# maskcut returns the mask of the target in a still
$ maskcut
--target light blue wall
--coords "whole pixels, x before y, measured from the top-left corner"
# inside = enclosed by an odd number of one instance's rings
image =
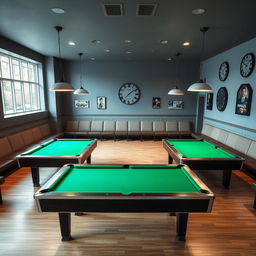
[[[67,119],[143,119],[166,120],[170,119],[179,120],[188,120],[195,121],[197,95],[192,93],[187,93],[183,96],[170,97],[166,94],[174,85],[177,76],[178,86],[185,90],[190,84],[198,79],[199,70],[199,66],[198,62],[186,61],[179,61],[178,66],[173,62],[164,61],[160,62],[128,61],[119,62],[117,61],[112,62],[82,61],[83,79],[85,83],[85,88],[89,91],[90,95],[82,96],[70,94],[65,94],[63,101],[63,116]],[[140,101],[133,105],[126,105],[121,102],[118,97],[118,91],[121,85],[127,82],[133,82],[137,84],[141,91],[141,96]],[[80,72],[79,61],[69,63],[66,67],[67,76],[74,87],[78,88],[80,84]],[[168,99],[180,100],[184,100],[185,106],[183,110],[168,110]],[[103,96],[107,97],[107,110],[98,110],[96,103],[97,96]],[[78,99],[90,101],[90,109],[76,109],[73,102]],[[160,109],[152,109],[152,97],[161,97],[162,105]]]
[[[256,139],[256,67],[252,74],[247,78],[243,78],[240,74],[240,64],[241,60],[246,53],[252,52],[256,57],[256,38],[255,38],[240,45],[215,56],[203,62],[202,69],[202,77],[206,78],[208,84],[210,84],[213,89],[214,96],[213,101],[213,111],[205,109],[205,123],[213,124],[213,125],[250,138]],[[237,91],[242,83],[249,83],[253,90],[251,110],[250,116],[244,116],[235,114],[235,108]],[[220,87],[226,87],[228,91],[228,103],[226,109],[222,112],[218,111],[216,105],[216,96],[217,92]],[[230,68],[229,75],[226,81],[223,82],[219,80],[218,72],[220,64],[225,61],[228,61]]]

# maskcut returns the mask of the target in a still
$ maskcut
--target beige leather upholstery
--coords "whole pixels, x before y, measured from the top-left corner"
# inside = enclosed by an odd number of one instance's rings
[[[153,130],[153,122],[151,121],[143,121],[145,120],[141,121],[141,131],[144,132],[152,132]]]
[[[178,130],[178,122],[176,121],[166,121],[165,123],[166,127],[166,131],[169,132],[177,132]]]
[[[140,125],[140,121],[129,121],[128,124],[128,132],[138,132],[138,134],[141,130]]]
[[[191,123],[188,121],[179,121],[178,124],[178,131],[183,132],[190,132],[191,130]]]
[[[102,136],[105,137],[109,137],[114,138],[115,131],[116,127],[116,123],[115,121],[111,121],[107,120],[109,121],[104,121],[103,125],[103,129]]]
[[[79,121],[78,130],[78,131],[89,132],[91,129],[91,121]]]
[[[97,121],[93,120],[91,123],[91,129],[92,133],[93,131],[97,132],[101,132],[103,129],[103,121]]]
[[[163,121],[153,121],[153,131],[156,132],[165,132],[165,122]]]
[[[246,154],[249,148],[251,141],[251,140],[236,134],[230,133],[229,134],[225,144],[241,152]]]
[[[208,124],[204,124],[202,129],[201,133],[207,136],[211,137],[211,133],[212,133],[213,126],[212,126]]]
[[[248,155],[251,157],[256,159],[256,141],[252,140],[247,152],[247,156]]]
[[[0,158],[3,157],[7,156],[8,154],[12,153],[12,149],[10,144],[7,138],[8,137],[3,137],[5,138],[0,138]]]
[[[226,131],[221,129],[218,136],[217,140],[222,143],[225,144],[228,136],[229,132]]]

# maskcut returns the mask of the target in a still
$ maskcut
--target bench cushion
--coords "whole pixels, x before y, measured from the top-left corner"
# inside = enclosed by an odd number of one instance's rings
[[[15,134],[8,136],[8,139],[11,145],[13,151],[17,151],[21,149],[25,146],[25,144],[22,138],[21,133],[16,133],[18,134]]]
[[[10,144],[7,138],[8,137],[3,137],[5,138],[0,138],[0,158],[4,157],[11,153],[12,153],[12,149]]]

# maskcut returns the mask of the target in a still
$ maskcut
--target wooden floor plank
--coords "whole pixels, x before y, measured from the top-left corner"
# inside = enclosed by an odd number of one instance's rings
[[[36,208],[35,202],[33,198],[34,189],[32,183],[29,168],[23,168],[6,178],[2,187],[3,203],[0,207],[0,255],[41,255],[45,256],[86,255],[100,256],[111,255],[151,255],[164,256],[171,255],[180,256],[256,256],[256,211],[252,207],[254,195],[250,185],[252,180],[238,170],[232,175],[231,186],[228,191],[221,187],[222,172],[210,171],[194,171],[212,190],[216,196],[212,213],[202,213],[190,214],[188,223],[187,242],[175,241],[175,218],[166,214],[126,214],[90,213],[80,217],[72,215],[72,235],[75,239],[69,242],[61,242],[59,228],[58,217],[56,213],[39,213]],[[98,145],[92,155],[92,164],[167,164],[167,154],[160,141],[99,141]],[[45,182],[56,169],[45,168],[40,173],[41,181]]]

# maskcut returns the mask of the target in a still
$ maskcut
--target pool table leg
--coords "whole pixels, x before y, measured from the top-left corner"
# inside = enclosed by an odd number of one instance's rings
[[[232,170],[223,170],[223,185],[225,189],[228,189],[230,184],[232,172]]]
[[[71,234],[71,214],[69,213],[59,213],[59,217],[60,227],[62,237],[62,241],[68,241],[72,239]]]
[[[87,159],[87,164],[91,164],[91,154]]]
[[[188,214],[189,213],[177,213],[177,220],[176,227],[177,235],[177,239],[180,241],[185,241],[186,232],[187,228]]]
[[[168,164],[172,164],[173,163],[173,159],[169,154],[168,156]]]
[[[32,176],[33,186],[36,187],[40,186],[39,179],[39,168],[37,167],[31,167],[31,172]]]
[[[256,193],[255,191],[255,196],[254,201],[253,208],[256,209]]]

